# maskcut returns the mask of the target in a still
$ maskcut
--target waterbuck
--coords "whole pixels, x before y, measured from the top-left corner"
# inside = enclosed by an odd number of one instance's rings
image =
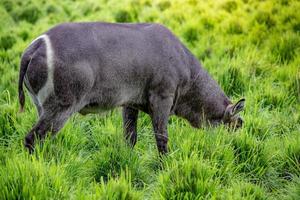
[[[19,99],[22,111],[25,101],[23,86],[23,81],[38,110],[39,120],[25,138],[25,145],[32,153],[35,138],[43,139],[47,132],[56,133],[61,129],[67,120],[73,113],[80,112],[81,114],[96,113],[118,107],[123,106],[123,124],[125,137],[133,147],[137,140],[137,124],[138,112],[142,111],[150,115],[156,139],[158,151],[163,154],[167,152],[167,144],[168,140],[167,125],[169,116],[174,114],[188,120],[192,126],[199,128],[204,124],[216,125],[221,123],[240,127],[243,122],[238,113],[244,108],[244,98],[233,104],[217,84],[202,67],[195,57],[179,40],[171,31],[159,24],[149,23],[127,24],[93,22],[89,23],[64,23],[54,27],[34,40],[24,52],[21,61],[19,80]]]

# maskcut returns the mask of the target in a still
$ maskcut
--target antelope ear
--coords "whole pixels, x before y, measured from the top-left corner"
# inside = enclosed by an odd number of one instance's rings
[[[245,99],[243,98],[241,99],[232,107],[231,114],[233,116],[237,114],[243,110],[245,105]]]

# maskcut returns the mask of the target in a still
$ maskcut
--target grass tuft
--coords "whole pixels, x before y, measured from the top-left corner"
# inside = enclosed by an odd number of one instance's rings
[[[299,33],[300,33],[300,22],[296,22],[298,23],[293,24],[293,28],[294,32]]]
[[[113,200],[117,199],[122,200],[137,200],[142,198],[142,196],[141,192],[134,190],[131,186],[131,181],[130,183],[131,178],[130,175],[126,174],[124,172],[119,176],[121,177],[117,178],[111,179],[107,182],[102,179],[100,185],[96,187],[96,191],[95,195],[92,196],[97,199],[109,200]]]
[[[262,188],[257,186],[257,185],[245,182],[237,182],[233,184],[234,191],[230,191],[231,193],[229,196],[229,198],[238,199],[259,199],[264,200],[262,199],[267,199],[267,196],[265,190]]]
[[[232,143],[232,145],[234,149],[235,156],[235,160],[239,167],[238,166],[238,171],[245,174],[254,183],[260,182],[264,181],[265,178],[270,169],[269,160],[262,144],[257,141],[252,137],[245,134],[241,134],[243,135],[237,136],[235,137]]]
[[[63,169],[54,165],[50,165],[44,164],[34,159],[30,161],[30,157],[24,158],[19,158],[7,159],[5,163],[5,167],[1,166],[0,170],[0,174],[5,174],[5,176],[1,176],[0,188],[0,192],[1,198],[8,199],[30,199],[34,198],[38,199],[42,199],[46,197],[51,197],[57,199],[67,198],[69,194],[70,187],[65,178]]]
[[[127,22],[132,22],[133,20],[131,15],[129,11],[125,10],[119,10],[115,15],[115,21],[118,22],[122,23]]]
[[[183,34],[183,36],[187,42],[191,43],[195,43],[193,42],[197,41],[199,34],[199,32],[197,28],[193,26],[191,26],[187,28],[186,29]]]
[[[245,85],[244,79],[242,74],[240,70],[238,68],[234,67],[230,67],[223,75],[221,78],[221,85],[222,85],[225,92],[227,94],[230,96],[238,94],[242,94],[244,91],[246,86]]]
[[[298,77],[296,74],[296,77],[291,79],[290,83],[288,87],[290,94],[292,94],[298,101],[299,103],[300,101],[300,74]]]
[[[236,1],[228,1],[226,2],[222,5],[222,7],[223,9],[230,13],[237,9],[238,7],[238,5]]]
[[[171,3],[168,1],[160,1],[157,5],[158,9],[161,11],[163,11],[171,7]]]
[[[227,33],[232,34],[242,34],[243,32],[243,28],[241,24],[237,21],[233,21],[231,22],[230,23],[228,27],[227,32]]]
[[[135,187],[139,188],[143,188],[149,180],[147,167],[143,166],[139,158],[138,154],[131,149],[123,140],[123,138],[119,139],[115,138],[112,143],[108,146],[103,146],[100,151],[94,154],[93,159],[94,167],[93,172],[93,176],[96,182],[100,182],[101,180],[108,181],[110,177],[114,178],[119,177],[122,171],[126,170],[126,168],[130,169],[131,173],[131,177],[132,183]]]
[[[256,14],[255,19],[255,21],[259,24],[265,25],[268,29],[269,29],[275,26],[276,24],[276,22],[271,13],[269,13],[264,11],[260,11]]]
[[[284,153],[281,158],[282,162],[281,172],[281,176],[286,179],[289,180],[293,179],[295,177],[300,177],[300,141],[298,137],[294,137],[294,140],[288,141],[285,142],[285,146]]]
[[[12,16],[13,17],[15,21],[21,21],[23,20],[28,22],[32,24],[35,24],[38,19],[39,19],[41,15],[41,11],[40,10],[37,6],[33,5],[30,5],[23,8],[24,7],[20,7],[16,10],[14,12]]]
[[[13,46],[16,42],[16,40],[14,36],[10,35],[3,35],[5,36],[1,36],[0,39],[0,48],[4,48],[2,49],[7,50],[13,47]]]
[[[284,63],[288,63],[294,60],[295,55],[299,49],[300,45],[300,40],[298,35],[292,34],[286,34],[281,37],[278,38],[274,38],[272,41],[271,48],[271,52],[273,55],[275,60],[282,64]]]
[[[216,194],[217,182],[214,178],[216,173],[216,169],[206,163],[202,160],[197,160],[197,158],[193,158],[193,160],[183,160],[180,164],[175,163],[171,163],[159,177],[158,182],[158,188],[156,193],[159,198],[165,199],[169,197],[173,197],[175,199],[193,199],[210,198]]]

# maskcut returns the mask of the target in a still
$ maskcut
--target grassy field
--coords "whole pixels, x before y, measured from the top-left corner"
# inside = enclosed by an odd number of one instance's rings
[[[213,1],[183,0],[166,1],[162,0],[124,0],[79,0],[75,1],[33,0],[0,0],[0,199],[300,199],[300,13],[300,2],[295,0],[217,0]],[[74,115],[56,137],[48,137],[43,145],[39,144],[31,157],[23,147],[23,139],[37,119],[37,113],[28,95],[24,113],[18,113],[17,86],[20,57],[23,51],[32,40],[51,27],[59,23],[69,21],[145,22],[146,22],[159,22],[170,28],[196,56],[232,99],[246,98],[246,109],[242,115],[245,121],[244,127],[234,133],[221,126],[216,128],[194,129],[184,120],[172,116],[169,122],[169,144],[170,154],[160,162],[156,147],[149,117],[144,114],[139,115],[138,128],[138,143],[133,150],[126,146],[123,138],[120,108],[102,116],[94,115],[82,116],[78,114]]]

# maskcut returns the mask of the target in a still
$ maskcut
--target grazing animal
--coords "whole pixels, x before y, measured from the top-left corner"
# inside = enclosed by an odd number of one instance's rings
[[[25,51],[21,59],[19,79],[19,99],[22,111],[24,106],[25,98],[23,88],[23,81],[38,110],[39,120],[25,138],[25,146],[32,152],[34,148],[35,138],[43,139],[48,131],[55,133],[59,131],[70,116],[74,113],[79,112],[83,114],[99,112],[122,106],[123,110],[124,135],[133,147],[137,140],[137,124],[138,112],[142,111],[150,115],[159,152],[163,154],[167,152],[167,144],[168,140],[167,125],[169,116],[174,114],[188,120],[192,126],[199,128],[205,123],[216,125],[221,123],[228,124],[233,124],[237,127],[242,126],[242,120],[238,114],[244,107],[244,98],[233,104],[216,83],[202,67],[189,50],[166,28],[159,24],[147,23],[127,24],[91,22],[92,23],[65,23],[54,27],[33,41]]]

